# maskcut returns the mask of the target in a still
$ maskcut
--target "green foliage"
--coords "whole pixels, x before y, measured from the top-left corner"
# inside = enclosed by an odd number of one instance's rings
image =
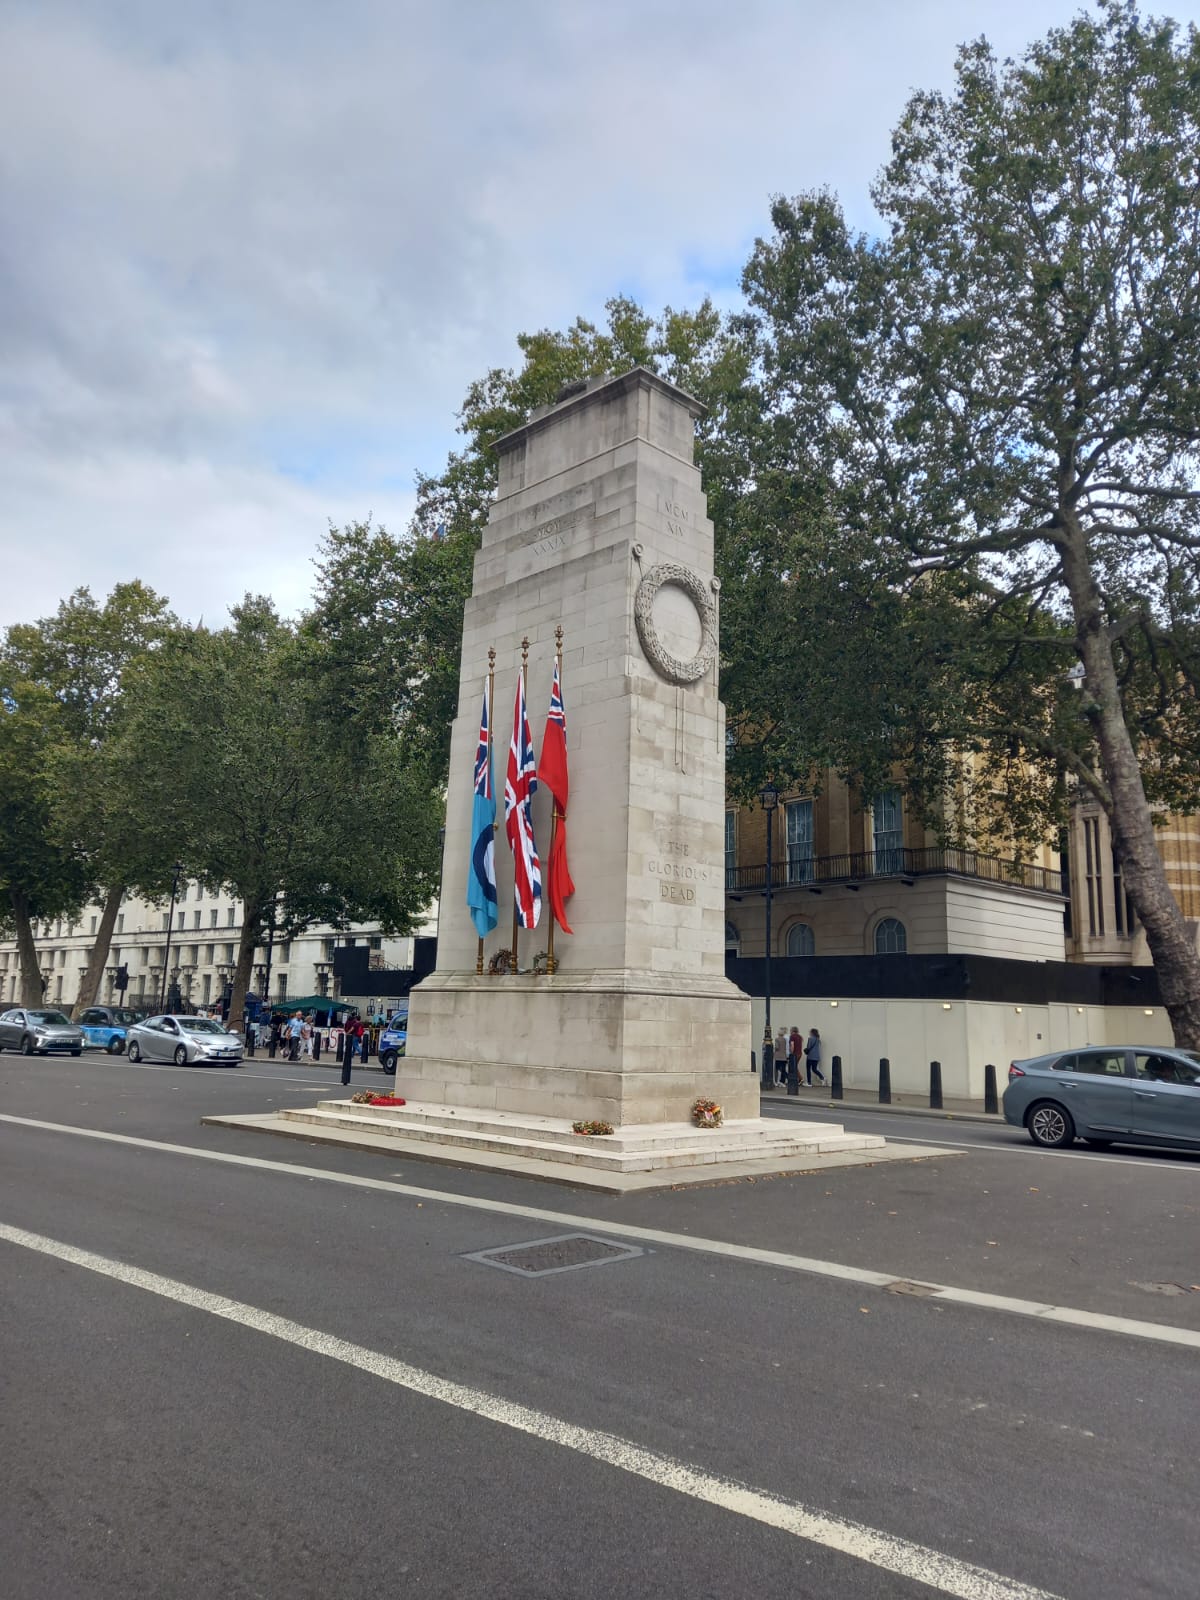
[[[352,920],[377,918],[388,931],[408,931],[436,889],[438,805],[430,796],[425,769],[402,761],[397,739],[362,716],[349,726],[328,717],[342,663],[308,634],[281,620],[267,599],[247,596],[224,631],[183,630],[142,662],[131,684],[122,748],[167,829],[179,843],[179,857],[190,875],[240,898],[245,909],[232,1012],[239,1014],[255,946],[267,927],[284,939],[319,921],[342,927]],[[158,759],[138,761],[146,750]]]

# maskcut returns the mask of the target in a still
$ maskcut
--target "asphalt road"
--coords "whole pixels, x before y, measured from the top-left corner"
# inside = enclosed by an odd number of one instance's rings
[[[1137,1282],[1199,1282],[1200,1163],[1060,1156],[997,1140],[999,1129],[897,1116],[894,1121],[967,1147],[943,1158],[614,1199],[556,1186],[199,1125],[204,1112],[261,1110],[335,1087],[332,1071],[259,1059],[236,1071],[140,1067],[113,1057],[31,1061],[0,1055],[0,1532],[6,1600],[138,1597],[578,1596],[799,1597],[1123,1600],[1194,1596],[1199,1547],[1193,1413],[1200,1396],[1200,1347],[1015,1316],[980,1303],[948,1305],[750,1259],[744,1245],[1200,1331],[1200,1293],[1154,1294]],[[504,1204],[573,1215],[589,1233],[635,1226],[726,1243],[728,1253],[649,1244],[622,1261],[529,1280],[470,1259],[477,1252],[563,1233],[563,1225],[496,1209]],[[827,1116],[897,1136],[876,1112]]]

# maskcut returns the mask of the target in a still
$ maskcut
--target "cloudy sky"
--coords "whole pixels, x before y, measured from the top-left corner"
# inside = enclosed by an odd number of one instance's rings
[[[956,44],[983,32],[1006,54],[1077,11],[1076,0],[684,0],[344,0],[336,6],[305,0],[5,0],[0,26],[0,625],[42,615],[81,583],[98,595],[136,575],[168,595],[181,615],[215,621],[247,589],[272,593],[286,612],[306,603],[314,549],[326,525],[372,514],[401,532],[411,511],[414,472],[441,468],[466,384],[492,366],[513,364],[517,332],[599,313],[610,294],[629,292],[652,310],[693,304],[709,291],[728,303],[772,193],[833,186],[858,224],[871,224],[867,190],[909,91],[950,82]],[[1200,21],[1200,0],[1168,0],[1157,10]]]

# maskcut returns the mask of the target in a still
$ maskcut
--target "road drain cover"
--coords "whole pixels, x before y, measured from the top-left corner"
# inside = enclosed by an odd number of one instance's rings
[[[1179,1296],[1197,1292],[1198,1285],[1185,1285],[1175,1282],[1143,1282],[1131,1281],[1131,1286],[1146,1292],[1170,1296]]]
[[[467,1254],[466,1259],[476,1261],[524,1276],[541,1276],[630,1259],[644,1254],[640,1248],[614,1244],[607,1240],[584,1234],[570,1234]]]
[[[884,1286],[885,1292],[920,1297],[926,1297],[938,1293],[936,1287],[916,1282],[904,1280],[894,1280]]]

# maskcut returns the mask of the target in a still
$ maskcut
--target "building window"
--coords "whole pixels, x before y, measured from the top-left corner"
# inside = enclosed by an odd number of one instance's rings
[[[1120,862],[1114,850],[1112,854],[1112,871],[1115,931],[1120,937],[1132,937],[1135,931],[1135,914],[1127,892],[1124,888]]]
[[[808,957],[815,955],[815,939],[812,927],[802,923],[792,924],[787,932],[786,951],[787,956]]]
[[[382,949],[382,936],[374,936],[369,938],[368,942],[370,950],[379,951]]]
[[[726,888],[736,887],[736,811],[728,810],[725,814],[725,828],[724,843]]]
[[[213,944],[207,944],[204,948],[205,952],[204,959],[204,964],[211,966],[214,960],[214,952],[215,948]]]
[[[117,921],[117,933],[124,933],[124,914],[118,914]]]
[[[235,907],[229,906],[227,914],[227,925],[231,927],[235,926]]]
[[[225,951],[224,960],[227,963],[233,963],[235,959],[235,948],[233,944],[227,944],[223,947]]]
[[[277,998],[281,1001],[286,998],[288,986],[288,981],[287,974],[283,972],[278,972],[276,980],[276,990]]]
[[[788,883],[808,883],[812,881],[813,871],[813,803],[810,799],[787,802],[785,807],[788,874]]]
[[[1084,817],[1083,822],[1085,869],[1085,879],[1088,913],[1089,935],[1104,937],[1105,930],[1101,865],[1099,817]]]
[[[903,825],[902,801],[899,788],[891,788],[878,794],[873,801],[873,847],[875,859],[874,868],[877,875],[892,875],[902,871]]]
[[[198,901],[202,899],[203,895],[203,887],[198,881],[195,886],[195,899]]]
[[[731,952],[740,956],[740,935],[735,925],[730,922],[725,923],[725,948],[727,952]]]
[[[218,910],[214,908],[210,910],[209,917],[210,921],[209,923],[210,927],[215,929],[218,925]]]
[[[162,915],[162,930],[165,932],[169,930],[170,924],[170,920],[169,913],[165,912]]]
[[[205,973],[202,978],[202,1004],[206,1005],[209,1004],[211,998],[212,980],[211,974]]]
[[[90,919],[90,934],[95,935],[97,928],[97,918],[93,915]]]
[[[876,955],[906,954],[907,942],[906,929],[904,924],[895,918],[885,918],[876,927],[874,939]]]
[[[179,911],[177,921],[177,931],[181,931],[185,928],[186,922],[186,913]]]
[[[286,964],[290,961],[291,945],[291,940],[282,943],[280,947],[279,957],[281,964]]]

